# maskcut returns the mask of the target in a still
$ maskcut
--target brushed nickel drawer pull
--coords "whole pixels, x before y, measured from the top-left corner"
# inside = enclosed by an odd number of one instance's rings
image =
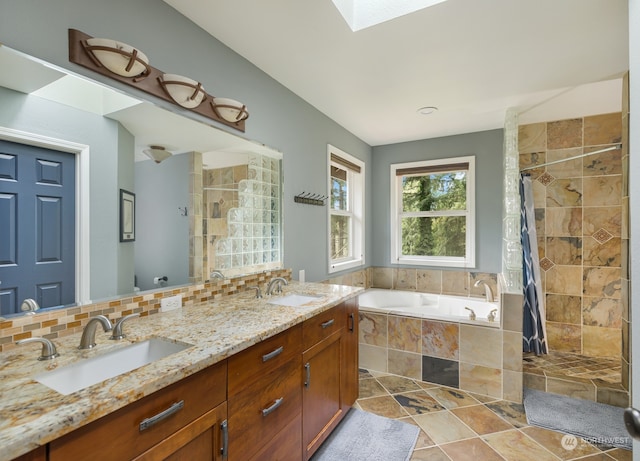
[[[334,319],[331,319],[321,324],[322,328],[324,329],[333,325],[334,323]]]
[[[165,410],[152,417],[144,419],[139,425],[139,432],[143,431],[165,419],[181,410],[184,406],[184,400],[175,403]]]
[[[306,375],[306,379],[304,384],[305,388],[309,388],[310,384],[310,364],[308,361],[304,366]]]
[[[262,413],[263,417],[267,416],[275,410],[281,405],[283,401],[283,397],[282,397],[278,399],[269,407],[264,409],[262,409]]]
[[[281,346],[271,352],[266,354],[262,356],[262,361],[265,362],[277,356],[283,352],[283,346]]]
[[[222,439],[222,446],[220,450],[223,459],[227,459],[228,449],[228,422],[226,419],[221,423]]]

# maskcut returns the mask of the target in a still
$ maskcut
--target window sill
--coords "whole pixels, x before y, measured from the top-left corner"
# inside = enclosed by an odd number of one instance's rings
[[[440,259],[433,259],[411,258],[403,257],[394,262],[391,262],[392,265],[413,265],[420,266],[443,267],[451,267],[471,269],[475,268],[475,261],[471,261],[463,259],[448,259],[444,258]]]
[[[346,270],[358,267],[364,266],[364,258],[361,259],[351,260],[333,263],[334,264],[330,264],[328,271],[329,274]]]

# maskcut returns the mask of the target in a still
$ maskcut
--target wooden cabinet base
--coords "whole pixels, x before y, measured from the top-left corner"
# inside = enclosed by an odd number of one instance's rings
[[[133,461],[158,461],[183,460],[188,459],[201,461],[217,461],[222,460],[223,436],[221,427],[227,416],[227,406],[225,402],[197,419],[134,459]]]

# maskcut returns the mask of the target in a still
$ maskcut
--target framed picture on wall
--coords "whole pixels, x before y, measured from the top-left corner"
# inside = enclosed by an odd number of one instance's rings
[[[135,194],[120,188],[120,242],[124,242],[135,241]]]

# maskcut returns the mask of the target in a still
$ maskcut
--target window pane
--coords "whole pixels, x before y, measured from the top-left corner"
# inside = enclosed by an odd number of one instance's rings
[[[411,217],[402,219],[402,255],[409,256],[440,256],[465,257],[466,221],[465,216],[443,216],[441,217]]]
[[[402,176],[402,197],[403,211],[429,211],[452,210],[466,210],[466,171],[460,171],[456,172],[452,172],[419,176]]]
[[[348,216],[341,216],[331,215],[331,259],[336,259],[345,258],[350,256],[350,232],[351,218]]]
[[[332,166],[331,169],[331,201],[330,205],[332,209],[346,211],[348,210],[348,194],[347,171],[338,167]]]

